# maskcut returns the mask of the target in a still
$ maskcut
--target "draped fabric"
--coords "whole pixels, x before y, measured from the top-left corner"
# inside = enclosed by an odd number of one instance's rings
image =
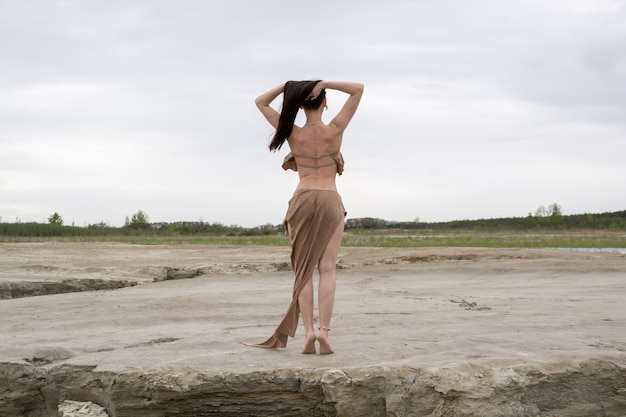
[[[340,195],[334,190],[304,189],[297,189],[290,201],[285,220],[285,225],[289,233],[291,244],[291,261],[295,275],[292,301],[284,317],[270,338],[264,342],[259,344],[243,343],[248,346],[268,348],[286,348],[288,336],[294,337],[298,323],[300,311],[298,300],[298,296],[313,274],[333,234],[346,214]]]
[[[344,169],[344,161],[343,156],[340,152],[336,152],[338,153],[323,156],[315,157],[310,157],[306,156],[303,158],[321,158],[326,157],[331,159],[335,162],[336,166],[336,172],[339,176],[343,173]],[[295,158],[297,156],[290,152],[285,157],[283,161],[282,168],[285,170],[289,170],[298,171],[298,169]]]

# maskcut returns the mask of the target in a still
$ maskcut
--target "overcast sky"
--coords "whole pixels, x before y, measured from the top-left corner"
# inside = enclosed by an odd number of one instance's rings
[[[246,226],[281,223],[298,176],[279,167],[287,149],[272,154],[266,149],[273,132],[254,104],[254,97],[289,79],[358,80],[366,85],[360,108],[344,136],[345,171],[337,182],[350,218],[373,217],[401,221],[436,221],[523,216],[556,202],[566,215],[626,210],[626,0],[421,0],[358,1],[146,0],[0,0],[0,216],[4,222],[44,221],[54,212],[60,213],[66,224],[86,225],[103,221],[115,227],[140,209],[153,221],[199,220]],[[330,121],[346,97],[331,91],[325,121]]]

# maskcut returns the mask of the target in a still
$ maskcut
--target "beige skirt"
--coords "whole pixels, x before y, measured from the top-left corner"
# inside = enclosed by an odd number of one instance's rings
[[[268,348],[286,348],[288,336],[294,337],[298,323],[300,311],[298,299],[300,293],[312,276],[333,234],[346,214],[340,195],[334,190],[304,189],[297,189],[289,202],[289,206],[284,222],[291,241],[291,261],[295,275],[292,301],[284,317],[272,336],[264,342],[259,344],[243,343],[248,346]]]

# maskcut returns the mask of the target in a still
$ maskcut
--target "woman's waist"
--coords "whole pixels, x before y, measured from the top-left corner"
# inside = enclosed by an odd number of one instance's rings
[[[319,191],[331,191],[337,193],[338,193],[338,191],[335,186],[335,188],[329,188],[309,187],[304,187],[298,186],[295,191],[297,192],[300,191],[314,190]]]
[[[335,180],[336,176],[334,173],[331,175],[308,175],[300,173],[299,180],[297,188],[325,189],[336,189],[336,184]]]
[[[334,181],[301,181],[297,184],[296,190],[304,190],[308,189],[315,190],[322,190],[337,191],[336,185]]]

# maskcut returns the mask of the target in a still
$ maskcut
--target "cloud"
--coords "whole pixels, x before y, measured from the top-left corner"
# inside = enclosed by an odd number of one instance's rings
[[[55,211],[80,223],[106,221],[121,225],[124,217],[142,208],[155,221],[196,219],[246,225],[280,223],[298,176],[280,169],[281,155],[266,151],[272,129],[254,108],[254,96],[288,79],[324,78],[363,81],[367,86],[361,106],[345,136],[346,173],[337,181],[350,215],[410,220],[417,216],[426,221],[520,215],[556,201],[568,212],[623,210],[625,201],[614,191],[625,188],[626,171],[623,165],[626,99],[626,7],[622,1],[600,0],[550,1],[402,1],[387,3],[322,1],[315,9],[304,11],[277,0],[262,2],[154,1],[53,1],[3,2],[0,29],[0,60],[0,217],[42,220]],[[327,122],[336,114],[346,96],[330,90]]]

